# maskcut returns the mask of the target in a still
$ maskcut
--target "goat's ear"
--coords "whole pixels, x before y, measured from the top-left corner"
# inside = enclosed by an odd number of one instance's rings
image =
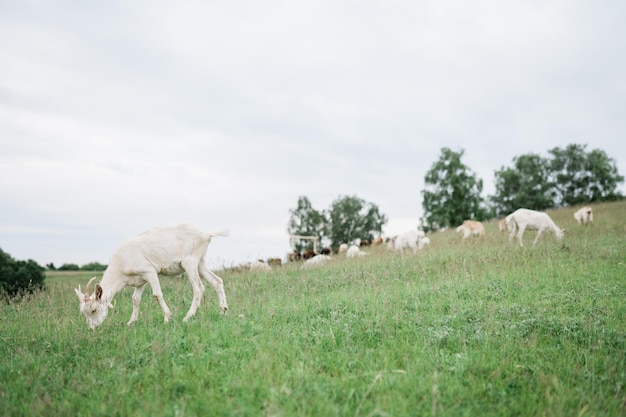
[[[103,293],[103,290],[100,284],[96,284],[95,291],[95,299],[99,301],[99,299],[100,301]]]

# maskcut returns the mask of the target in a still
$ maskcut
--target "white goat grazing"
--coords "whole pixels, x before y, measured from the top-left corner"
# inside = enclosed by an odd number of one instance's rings
[[[504,231],[508,230],[508,226],[506,222],[506,219],[501,219],[498,223],[498,228],[500,232],[504,232]]]
[[[590,222],[593,223],[593,212],[591,207],[590,206],[586,206],[579,209],[579,210],[574,213],[574,217],[577,222],[581,225],[585,225]]]
[[[324,255],[320,254],[313,257],[307,260],[303,263],[303,267],[307,268],[312,267],[319,266],[323,264],[332,259],[329,255]]]
[[[355,245],[351,245],[346,252],[346,257],[350,258],[366,256],[368,252],[361,251],[359,247]]]
[[[133,309],[128,326],[137,321],[142,294],[147,283],[151,286],[153,295],[163,311],[165,323],[169,321],[171,313],[164,300],[158,276],[174,276],[185,272],[193,288],[193,298],[190,309],[182,321],[186,321],[195,314],[201,302],[204,288],[200,278],[204,279],[214,287],[222,313],[225,313],[228,308],[222,280],[205,266],[205,252],[212,237],[229,235],[227,231],[212,233],[205,233],[189,225],[184,224],[176,226],[153,228],[121,243],[114,253],[100,283],[96,284],[94,295],[89,295],[89,287],[95,277],[91,278],[83,294],[80,287],[74,290],[80,301],[80,311],[85,316],[88,326],[92,329],[102,324],[106,317],[114,296],[126,286],[135,287],[132,297]]]
[[[527,228],[532,230],[537,229],[537,234],[533,242],[533,246],[542,234],[547,231],[550,231],[554,233],[557,241],[561,241],[564,235],[565,230],[558,227],[547,213],[521,208],[512,213],[505,218],[507,226],[511,231],[509,238],[510,242],[512,242],[516,232],[520,246],[523,246],[522,235]]]
[[[458,226],[456,230],[457,233],[461,232],[463,233],[462,240],[464,240],[473,235],[479,236],[483,236],[485,233],[484,227],[482,223],[478,221],[469,220],[465,220],[462,225]]]
[[[272,269],[270,265],[266,262],[261,260],[257,260],[257,261],[252,262],[248,265],[250,270],[251,271],[255,271],[268,272],[272,271]]]
[[[388,245],[388,249],[393,249],[402,253],[405,248],[411,248],[415,254],[418,249],[422,249],[425,245],[430,243],[430,240],[424,241],[425,237],[425,233],[420,230],[411,230],[400,234],[389,240]]]

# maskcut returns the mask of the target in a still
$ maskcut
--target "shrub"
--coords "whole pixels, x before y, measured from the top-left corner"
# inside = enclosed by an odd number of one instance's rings
[[[0,295],[5,296],[14,296],[22,292],[33,292],[34,290],[44,288],[44,281],[45,279],[44,268],[32,260],[23,261],[14,259],[7,253],[0,249]]]
[[[57,268],[60,271],[76,271],[80,270],[79,266],[77,264],[69,263],[71,264],[66,263]]]

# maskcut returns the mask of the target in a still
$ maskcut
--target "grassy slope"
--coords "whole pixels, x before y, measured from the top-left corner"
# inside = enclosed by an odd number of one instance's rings
[[[371,249],[368,258],[356,260],[335,259],[325,267],[307,270],[289,264],[270,273],[230,273],[224,276],[231,312],[220,317],[214,292],[208,287],[204,304],[190,323],[180,323],[192,298],[187,281],[163,280],[164,294],[176,320],[164,326],[161,311],[149,296],[145,296],[138,324],[129,328],[125,324],[131,314],[130,288],[115,297],[116,307],[100,329],[88,332],[72,290],[78,281],[84,285],[90,275],[58,276],[48,279],[49,290],[19,304],[0,305],[0,415],[284,415],[337,416],[470,415],[626,415],[626,202],[594,205],[596,225],[583,228],[573,222],[574,207],[550,213],[558,225],[568,228],[563,246],[545,234],[535,248],[530,245],[535,233],[526,232],[526,247],[509,246],[507,236],[497,232],[497,223],[487,224],[487,237],[464,242],[452,231],[431,235],[431,246],[417,255],[395,256],[380,248]]]

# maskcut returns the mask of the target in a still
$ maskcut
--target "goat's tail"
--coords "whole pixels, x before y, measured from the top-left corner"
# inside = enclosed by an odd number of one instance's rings
[[[223,230],[215,232],[212,232],[208,233],[209,238],[216,237],[225,237],[229,236],[230,231],[227,229],[223,229]]]

